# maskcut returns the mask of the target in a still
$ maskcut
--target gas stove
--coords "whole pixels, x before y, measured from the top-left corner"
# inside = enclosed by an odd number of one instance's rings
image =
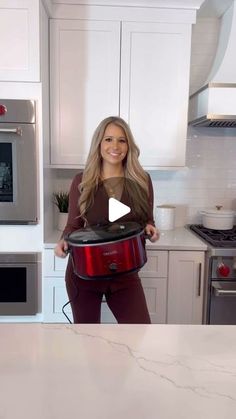
[[[208,250],[211,256],[231,256],[236,257],[236,225],[230,230],[215,230],[206,228],[202,225],[194,224],[187,226],[208,244]]]
[[[206,228],[202,225],[191,225],[187,227],[207,243],[207,249],[205,261],[204,299],[203,322],[209,324],[232,324],[236,325],[236,225],[230,230],[215,230]]]

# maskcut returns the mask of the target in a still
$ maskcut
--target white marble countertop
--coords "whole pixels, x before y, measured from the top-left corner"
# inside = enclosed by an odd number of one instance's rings
[[[160,250],[198,250],[207,251],[207,244],[204,242],[188,229],[184,227],[180,227],[173,230],[161,231],[160,239],[156,242],[152,243],[147,239],[146,244],[147,249]],[[54,231],[50,237],[49,236],[44,244],[44,248],[54,248],[56,244],[59,239],[61,234],[59,231]]]
[[[0,419],[64,419],[68,418],[93,419],[207,419],[235,419],[236,411],[236,326],[176,325],[99,325],[31,324],[0,324],[1,345],[0,350]]]
[[[163,231],[160,232],[160,238],[157,242],[153,243],[147,240],[147,248],[161,250],[198,250],[207,251],[207,244],[202,240],[196,236],[193,232],[184,227],[180,227],[173,230]]]

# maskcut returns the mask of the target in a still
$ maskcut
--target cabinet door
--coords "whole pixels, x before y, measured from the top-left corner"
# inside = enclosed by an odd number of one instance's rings
[[[59,277],[63,277],[64,279],[65,275],[66,268],[68,261],[68,256],[65,258],[60,258],[55,256],[54,251],[53,249],[45,249],[44,252],[44,275],[48,277],[54,277],[52,276]]]
[[[186,251],[169,251],[169,268],[168,291],[168,306],[167,323],[183,324],[201,324],[203,316],[203,292],[204,286],[203,282],[204,268],[204,252]]]
[[[166,319],[167,297],[167,278],[148,278],[142,277],[141,281],[144,291],[148,308],[152,323],[166,323]]]
[[[47,322],[60,323],[68,323],[67,319],[63,313],[62,310],[63,305],[67,303],[69,299],[66,291],[65,282],[63,278],[59,277],[51,278],[45,277],[43,287],[43,321],[47,323]],[[70,305],[67,305],[64,310],[68,317],[72,320],[72,315]]]
[[[123,22],[122,27],[121,73],[121,115],[129,123],[141,152],[140,159],[143,166],[151,169],[157,167],[174,167],[185,166],[185,156],[189,79],[190,41],[191,29],[190,25],[176,24],[133,22]]]
[[[66,289],[65,280],[60,277],[56,277],[52,278],[44,277],[43,297],[43,321],[46,323],[68,323],[68,320],[62,311],[62,307],[68,302],[69,298]],[[118,323],[107,305],[104,297],[102,302],[101,309],[101,323]],[[70,303],[64,309],[66,314],[73,323],[73,318]]]
[[[149,313],[151,318],[152,323],[166,323],[167,299],[167,283],[168,261],[168,251],[147,250],[147,262],[144,266],[140,272],[141,280],[145,295]]]
[[[80,20],[64,20],[52,19],[51,24],[51,63],[50,67],[51,91],[51,164],[67,167],[83,167],[86,161],[93,133],[99,122],[107,116],[119,114],[119,73],[120,51],[120,22],[111,22]]]
[[[141,277],[150,278],[158,278],[167,277],[168,269],[168,251],[151,250],[147,250],[147,261],[143,268],[140,271],[140,275]]]
[[[1,0],[0,5],[0,26],[1,30],[0,43],[0,80],[5,81],[39,81],[40,77],[39,64],[39,2],[35,0],[10,0]]]

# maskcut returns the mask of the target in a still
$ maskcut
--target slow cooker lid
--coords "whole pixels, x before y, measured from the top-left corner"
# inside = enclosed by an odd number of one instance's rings
[[[143,230],[139,224],[135,222],[127,222],[125,223],[113,223],[102,226],[87,227],[76,231],[70,234],[66,239],[69,244],[78,245],[99,243],[110,242],[118,240],[132,236],[139,233]]]

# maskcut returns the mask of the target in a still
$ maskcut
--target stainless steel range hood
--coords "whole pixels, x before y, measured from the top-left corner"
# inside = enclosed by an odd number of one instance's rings
[[[189,124],[194,126],[217,127],[236,127],[236,0],[234,0],[231,5],[226,11],[221,18],[221,23],[218,46],[214,62],[210,73],[206,82],[203,87],[190,96],[189,109]]]

